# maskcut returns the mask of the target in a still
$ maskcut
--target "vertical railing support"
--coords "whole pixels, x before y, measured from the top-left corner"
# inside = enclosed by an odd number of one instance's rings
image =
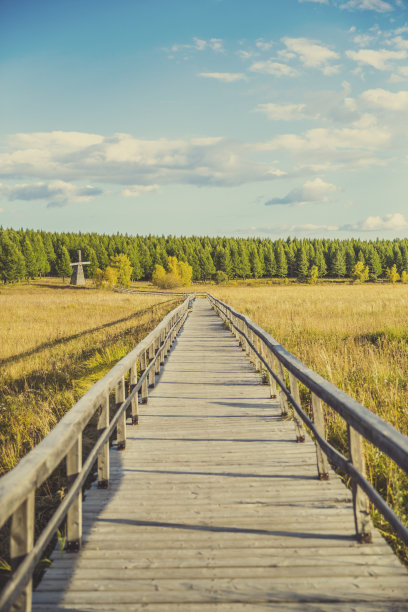
[[[256,351],[255,352],[255,369],[259,372],[263,371],[262,370],[262,363],[257,353],[261,354],[261,341],[258,335],[254,333],[253,336],[253,343],[255,347]]]
[[[155,384],[155,364],[153,364],[149,371],[148,378],[148,385],[150,388],[154,388]],[[153,341],[149,347],[148,351],[149,361],[149,365],[150,365],[154,358],[155,352],[155,341]]]
[[[320,436],[324,439],[326,439],[325,432],[325,426],[324,417],[321,400],[313,392],[311,393],[313,416],[314,424]],[[316,455],[319,480],[329,480],[329,467],[327,457],[316,441]]]
[[[117,426],[117,450],[124,450],[126,446],[126,411],[123,411],[118,421]],[[116,410],[118,410],[121,405],[125,400],[125,381],[123,376],[118,383],[115,390],[115,398]]]
[[[156,339],[154,344],[155,350],[155,359],[156,357],[155,366],[155,374],[158,375],[160,374],[161,357],[158,353],[160,349],[161,343],[161,335],[158,335]]]
[[[355,521],[356,534],[359,541],[363,543],[368,543],[372,541],[369,513],[370,509],[370,505],[368,497],[353,479],[352,485],[353,501],[353,505]],[[353,465],[359,472],[365,476],[365,465],[363,448],[361,435],[355,429],[348,425],[348,431],[350,459]]]
[[[131,401],[131,413],[132,425],[137,425],[139,420],[138,409],[138,396],[137,392]],[[132,392],[137,383],[138,378],[137,377],[137,360],[131,367],[129,375],[130,394]]]
[[[141,389],[141,400],[142,404],[147,404],[148,400],[148,381],[146,376],[145,376],[142,382]],[[146,351],[143,351],[140,357],[140,358],[141,377],[145,372],[147,367],[147,358]]]
[[[33,490],[28,497],[17,509],[13,514],[11,523],[10,544],[10,553],[12,569],[15,570],[27,554],[32,550],[34,543],[34,524],[35,502],[35,490]],[[31,612],[32,594],[32,580],[30,580],[12,607],[12,612]]]
[[[69,509],[67,515],[67,539],[66,550],[69,552],[77,552],[81,549],[82,533],[82,488],[78,494],[75,500]],[[67,473],[69,484],[73,482],[82,469],[82,431],[78,436],[77,440],[68,452],[66,460]]]
[[[161,333],[160,340],[160,348],[162,348],[162,350],[160,356],[160,364],[161,366],[164,365],[166,353],[166,347],[164,346],[166,341],[166,330],[165,330]]]
[[[288,402],[287,397],[280,385],[279,386],[279,392],[281,407],[281,417],[285,418],[288,416],[289,412]],[[282,384],[286,386],[286,382],[285,371],[283,366],[281,362],[277,359],[278,372],[278,376],[282,383]]]
[[[104,489],[108,488],[110,475],[109,444],[109,439],[103,446],[98,456],[98,488]],[[100,410],[97,428],[100,436],[109,426],[109,394],[107,394],[104,399],[100,407]]]
[[[296,432],[296,438],[297,442],[305,442],[305,432],[304,428],[303,423],[295,409],[293,409],[293,413]],[[301,406],[301,402],[300,397],[298,380],[296,378],[290,371],[289,374],[291,394],[298,405]]]
[[[275,371],[275,359],[273,354],[271,350],[265,347],[266,356],[265,354],[265,356],[270,368],[274,373]],[[272,398],[276,398],[278,394],[277,385],[277,384],[274,378],[271,374],[269,374],[270,386],[270,397]]]

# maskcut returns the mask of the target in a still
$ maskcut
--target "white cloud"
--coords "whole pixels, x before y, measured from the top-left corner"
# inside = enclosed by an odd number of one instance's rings
[[[357,51],[350,50],[346,51],[346,56],[360,64],[369,65],[381,71],[392,69],[390,62],[396,60],[396,61],[404,59],[407,57],[407,52],[403,50],[401,51],[392,51],[385,49],[376,50],[372,49],[361,49]]]
[[[331,61],[339,58],[339,54],[333,51],[327,47],[313,40],[304,38],[292,38],[284,37],[283,41],[289,51],[297,54],[301,62],[308,68],[317,68],[327,75],[337,73],[340,67],[330,64]]]
[[[375,37],[371,35],[365,34],[360,34],[355,36],[353,40],[355,44],[362,47],[366,47],[367,45],[375,40]]]
[[[377,162],[378,158],[372,155],[373,151],[381,153],[391,143],[391,132],[386,128],[377,126],[374,118],[370,115],[364,115],[359,121],[354,123],[352,127],[331,129],[323,128],[317,128],[307,131],[301,135],[292,133],[279,135],[267,142],[257,144],[259,150],[286,151],[305,160],[309,163],[319,160],[340,162],[347,165],[370,165]]]
[[[169,48],[165,49],[165,51],[173,53],[188,51],[200,51],[211,50],[220,53],[224,52],[223,42],[222,39],[217,38],[213,38],[206,40],[195,37],[192,39],[194,43],[184,44],[174,44]]]
[[[305,116],[303,112],[305,108],[305,104],[282,104],[266,103],[264,104],[260,104],[255,108],[255,112],[260,112],[265,114],[269,119],[276,120],[286,121],[305,118]]]
[[[121,194],[125,197],[139,197],[146,194],[158,191],[159,189],[159,185],[155,184],[153,185],[132,185],[128,188],[122,190]]]
[[[287,194],[286,196],[273,198],[264,203],[267,205],[301,205],[315,203],[324,203],[329,202],[329,195],[338,190],[335,185],[324,182],[321,178],[316,178],[312,180],[306,181],[302,187],[294,189]]]
[[[301,3],[308,2],[312,2],[322,4],[329,4],[328,0],[298,0],[300,4]]]
[[[246,76],[242,73],[225,73],[215,72],[213,73],[199,73],[199,76],[207,78],[211,78],[222,82],[229,83],[235,82],[237,81],[246,79]]]
[[[389,40],[389,44],[392,44],[398,48],[407,50],[408,48],[408,39],[404,38],[401,37],[401,36],[397,36]]]
[[[264,39],[260,38],[255,43],[257,48],[263,51],[267,51],[267,50],[271,49],[274,44],[274,42],[272,41],[265,41]]]
[[[243,50],[239,50],[235,53],[243,60],[247,60],[251,59],[258,54],[252,51]]]
[[[383,0],[349,0],[344,4],[340,5],[340,9],[355,10],[371,10],[382,13],[393,11],[393,7],[390,3]]]
[[[298,72],[294,69],[286,64],[274,61],[273,59],[263,61],[259,61],[254,63],[250,66],[250,70],[253,72],[272,75],[280,77],[283,76],[294,77],[298,76]]]
[[[92,182],[99,184],[116,184],[128,189],[135,185],[149,186],[154,185],[182,184],[227,186],[238,185],[253,181],[268,181],[277,179],[282,173],[275,163],[253,160],[258,151],[251,143],[243,143],[218,137],[183,140],[145,140],[137,139],[128,134],[119,134],[109,137],[102,136],[77,139],[76,150],[72,143],[75,139],[69,137],[69,133],[38,133],[8,138],[8,152],[0,154],[0,175],[19,180],[23,176],[41,182],[41,189],[45,189],[42,182],[56,179],[70,183]]]
[[[371,90],[367,90],[361,94],[361,99],[370,106],[393,111],[408,111],[408,91],[402,91],[394,93],[383,89],[373,89]]]
[[[385,230],[398,231],[408,228],[408,221],[402,213],[392,213],[382,216],[369,216],[364,220],[355,224],[344,225],[340,229],[348,231],[350,230],[369,231],[381,231]]]
[[[48,206],[62,206],[73,203],[82,203],[90,201],[94,197],[103,194],[102,190],[91,185],[74,185],[68,182],[60,180],[55,180],[48,183],[42,182],[18,184],[10,186],[0,185],[0,193],[2,193],[11,201],[20,200],[25,201],[40,200],[44,200],[48,201]]]

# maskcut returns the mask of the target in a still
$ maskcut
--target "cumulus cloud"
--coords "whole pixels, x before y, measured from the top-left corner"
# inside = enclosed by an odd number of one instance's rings
[[[372,10],[376,12],[382,13],[389,12],[395,9],[393,7],[390,3],[383,0],[349,0],[340,6],[341,9],[354,10]]]
[[[199,76],[203,77],[208,78],[214,79],[222,82],[229,83],[235,82],[240,80],[247,79],[243,73],[225,73],[215,72],[209,73],[205,72],[203,73],[199,73]]]
[[[325,203],[329,202],[330,195],[338,189],[335,185],[324,182],[321,178],[316,178],[312,180],[306,181],[302,187],[291,190],[286,196],[273,198],[264,203],[266,206],[273,205],[300,205],[316,203]]]
[[[79,138],[70,137],[68,133],[37,133],[10,137],[8,141],[8,151],[0,155],[0,176],[18,179],[23,176],[42,181],[56,179],[67,182],[95,182],[101,184],[116,184],[129,189],[134,185],[154,185],[183,184],[228,186],[243,184],[247,182],[271,180],[281,172],[276,164],[252,159],[259,152],[252,144],[242,143],[218,137],[183,140],[140,140],[128,134],[116,134],[110,137],[94,136]]]
[[[327,47],[313,40],[305,38],[292,38],[284,37],[283,41],[287,49],[291,52],[296,54],[304,65],[309,68],[315,68],[320,70],[327,75],[338,73],[339,66],[330,64],[331,61],[339,58],[339,54],[333,51]]]
[[[271,49],[274,44],[274,42],[272,41],[265,41],[265,40],[261,38],[257,40],[255,44],[257,48],[263,51],[267,51],[267,50]]]
[[[391,144],[391,133],[387,128],[378,126],[374,118],[370,115],[364,115],[360,120],[354,123],[352,127],[338,128],[334,129],[322,128],[311,129],[302,134],[296,134],[292,133],[279,135],[267,142],[258,144],[259,150],[285,151],[295,156],[305,159],[309,163],[319,161],[331,161],[354,166],[361,165],[370,165],[379,161],[376,152],[380,153]]]
[[[155,184],[153,185],[132,185],[128,188],[122,190],[121,194],[125,197],[139,197],[148,193],[155,192],[159,190],[159,185]]]
[[[349,50],[346,51],[346,56],[360,64],[371,66],[381,71],[389,70],[393,68],[392,62],[405,59],[408,53],[404,50],[398,51],[392,51],[385,49],[380,49],[378,50],[365,48],[367,49],[361,49],[357,51]]]
[[[269,119],[276,120],[286,121],[303,119],[305,116],[303,112],[306,106],[305,104],[285,104],[263,103],[265,104],[260,104],[255,108],[255,112],[260,112],[265,114]]]
[[[65,181],[59,180],[55,180],[48,183],[42,182],[18,184],[10,186],[0,185],[0,192],[11,201],[20,200],[24,201],[41,200],[46,200],[49,206],[63,206],[73,203],[84,203],[103,193],[102,190],[91,185],[75,185]]]
[[[215,52],[220,53],[224,52],[224,48],[222,39],[217,38],[213,38],[206,40],[195,37],[192,39],[193,43],[181,44],[174,44],[169,48],[164,50],[168,51],[166,52],[176,53],[180,51],[200,51],[211,50]]]
[[[274,60],[270,58],[270,60],[254,62],[250,67],[250,70],[253,72],[272,75],[280,77],[284,76],[293,77],[298,76],[298,71],[294,69],[290,66]]]
[[[382,230],[399,231],[408,228],[408,221],[402,213],[393,213],[382,216],[369,216],[364,220],[355,224],[350,224],[342,226],[340,229],[348,231],[350,230],[367,231],[384,231]]]
[[[394,111],[408,111],[408,91],[391,92],[383,89],[373,89],[371,90],[367,90],[361,94],[361,98],[368,106]]]

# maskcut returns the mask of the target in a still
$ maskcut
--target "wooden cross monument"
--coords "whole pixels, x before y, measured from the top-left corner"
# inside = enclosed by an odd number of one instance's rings
[[[85,286],[85,279],[83,269],[83,265],[87,265],[92,262],[83,262],[82,259],[81,250],[78,250],[78,262],[69,264],[73,267],[73,270],[70,282],[71,285],[81,286]]]

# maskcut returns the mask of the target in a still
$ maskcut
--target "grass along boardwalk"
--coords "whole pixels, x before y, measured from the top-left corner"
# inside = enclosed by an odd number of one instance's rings
[[[317,480],[315,446],[308,436],[303,444],[296,443],[294,422],[281,420],[279,403],[269,398],[269,389],[245,356],[234,337],[224,327],[206,299],[197,301],[145,406],[141,406],[139,426],[129,427],[125,451],[112,451],[110,489],[93,488],[86,492],[84,506],[84,543],[80,554],[54,552],[52,565],[34,595],[33,611],[70,610],[83,612],[97,610],[217,611],[264,610],[408,610],[408,575],[380,535],[374,531],[371,545],[356,542],[351,494],[332,471],[328,481]]]

